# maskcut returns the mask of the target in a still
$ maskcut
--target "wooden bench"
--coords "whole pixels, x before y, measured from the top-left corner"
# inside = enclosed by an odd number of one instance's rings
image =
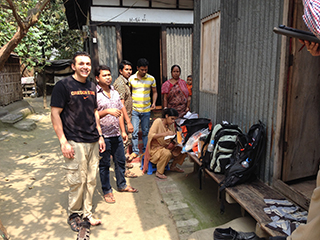
[[[276,199],[284,199],[285,197],[278,192],[267,185],[258,179],[253,182],[242,184],[237,185],[233,187],[226,188],[226,199],[228,203],[233,203],[233,201],[237,203],[241,206],[243,215],[245,211],[251,215],[257,222],[256,227],[256,233],[259,237],[278,236],[287,236],[280,232],[269,229],[266,225],[272,221],[263,210],[266,206],[264,200],[265,198]],[[220,174],[216,174],[212,172],[205,168],[205,172],[218,183],[219,183],[224,179],[224,175]],[[199,169],[202,164],[196,155],[192,153],[188,153],[189,158],[193,161],[195,165],[195,169]]]

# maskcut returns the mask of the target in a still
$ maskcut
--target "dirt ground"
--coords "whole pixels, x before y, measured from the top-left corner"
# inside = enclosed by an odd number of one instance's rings
[[[0,142],[1,146],[0,151],[0,218],[11,239],[61,239],[65,240],[76,239],[76,233],[72,231],[67,223],[67,202],[68,188],[65,178],[65,173],[63,167],[63,157],[61,153],[58,140],[51,125],[49,108],[44,109],[42,98],[27,99],[37,112],[30,117],[38,120],[36,129],[30,132],[23,132],[11,127],[0,128],[0,137],[5,136]],[[91,228],[90,239],[126,239],[179,240],[179,235],[172,215],[163,201],[157,185],[157,180],[154,175],[142,175],[137,162],[133,170],[140,177],[133,179],[127,179],[128,184],[139,189],[139,193],[120,193],[114,190],[116,204],[107,204],[103,199],[99,178],[93,198],[93,212],[95,217],[102,219],[102,225]],[[215,204],[212,195],[206,196],[205,199],[195,198],[198,185],[195,182],[196,176],[192,174],[192,164],[186,164],[186,174],[171,175],[179,182],[178,187],[184,188],[181,193],[192,196],[188,200],[192,206],[191,211],[195,212],[204,222],[200,221],[199,228],[207,227],[228,221],[241,214],[239,209],[235,208],[223,216],[218,216],[219,209],[218,207],[208,215],[208,208]],[[115,181],[111,180],[111,185],[116,188]],[[200,202],[200,207],[192,201]],[[112,171],[112,179],[114,179],[114,175]],[[190,186],[186,185],[190,181]]]

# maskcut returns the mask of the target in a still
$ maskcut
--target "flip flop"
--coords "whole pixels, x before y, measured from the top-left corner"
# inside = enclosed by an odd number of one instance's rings
[[[125,187],[127,188],[122,189],[118,189],[119,192],[128,192],[137,193],[138,191],[138,190],[130,186]]]
[[[170,166],[170,171],[182,173],[184,173],[184,170],[176,166],[172,168]]]
[[[128,170],[125,172],[125,177],[128,178],[137,178],[138,177],[135,173],[131,172]]]
[[[160,178],[161,179],[167,179],[167,176],[163,174],[161,174],[157,172],[156,173],[156,177]]]
[[[127,163],[126,166],[126,168],[130,169],[134,167],[133,164],[129,163]]]
[[[105,194],[104,197],[105,201],[108,203],[115,203],[116,201],[113,194],[111,193],[107,193],[109,194]]]
[[[127,160],[129,162],[130,162],[135,158],[139,156],[137,154],[133,152],[134,153],[131,153]]]

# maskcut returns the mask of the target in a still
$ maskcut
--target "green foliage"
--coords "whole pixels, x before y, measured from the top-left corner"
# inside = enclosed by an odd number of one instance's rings
[[[51,1],[47,8],[43,11],[37,24],[30,28],[27,34],[15,49],[14,52],[19,55],[23,63],[33,68],[37,63],[47,60],[67,59],[72,57],[73,53],[83,48],[82,45],[81,32],[78,30],[69,30],[64,10],[63,0],[51,0]],[[0,0],[0,46],[5,45],[13,36],[17,31],[18,25],[12,14],[12,10],[6,8],[7,4],[6,0]],[[18,13],[24,22],[27,17],[29,12],[36,4],[39,0],[14,0]]]

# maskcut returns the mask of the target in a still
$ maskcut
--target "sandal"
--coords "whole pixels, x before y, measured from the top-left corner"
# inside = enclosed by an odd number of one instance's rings
[[[92,216],[89,218],[88,219],[89,223],[93,226],[100,225],[101,224],[101,220],[99,219],[92,218],[94,217]]]
[[[105,194],[104,197],[105,201],[108,203],[115,203],[116,201],[114,197],[113,193],[107,193],[109,194]]]
[[[128,192],[137,193],[138,191],[138,190],[130,186],[125,187],[127,188],[122,189],[118,189],[119,192]]]
[[[134,153],[131,153],[127,160],[129,162],[131,162],[133,159],[138,157],[138,154],[137,154],[133,152]]]
[[[134,167],[133,164],[129,163],[127,163],[126,166],[126,168],[130,169]]]
[[[184,173],[184,170],[176,166],[172,168],[170,166],[170,171],[182,173]]]
[[[77,236],[77,240],[89,240],[90,238],[90,222],[86,221],[82,222],[84,223],[81,223],[79,232]]]
[[[167,176],[163,174],[160,174],[157,170],[156,174],[156,178],[157,177],[161,179],[167,179]]]
[[[80,223],[81,225],[82,221],[80,217],[81,216],[71,216],[73,215],[69,216],[68,220],[67,221],[70,226],[71,230],[76,231],[74,232],[79,232],[80,228]]]
[[[137,178],[138,177],[135,173],[131,172],[128,170],[125,172],[125,177],[128,178]]]

